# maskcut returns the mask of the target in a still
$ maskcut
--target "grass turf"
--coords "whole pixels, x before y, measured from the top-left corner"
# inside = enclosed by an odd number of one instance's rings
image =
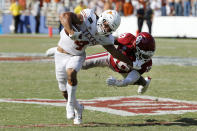
[[[0,126],[13,125],[17,127],[4,128],[0,128],[0,130],[11,131],[22,130],[26,131],[31,130],[41,131],[45,130],[50,131],[59,130],[57,131],[66,130],[71,131],[75,130],[94,131],[106,130],[115,131],[128,131],[132,130],[137,131],[164,131],[168,130],[177,131],[193,131],[197,130],[197,126],[196,112],[176,115],[139,116],[124,117],[96,111],[84,110],[84,125],[80,126],[73,126],[71,121],[65,119],[65,107],[44,106],[29,104],[0,103]],[[63,99],[58,89],[56,79],[55,81],[54,63],[8,63],[0,63],[0,98],[32,98],[55,99]],[[143,75],[153,77],[150,88],[145,95],[175,99],[197,101],[196,98],[197,90],[196,83],[197,74],[196,67],[192,66],[177,66],[173,65],[157,66],[153,66],[152,71]],[[77,90],[77,98],[82,99],[91,99],[97,97],[124,96],[129,96],[136,95],[137,86],[130,86],[123,88],[119,88],[107,87],[104,80],[110,75],[120,79],[120,75],[106,68],[95,68],[97,69],[81,70],[78,75],[79,81],[79,86]],[[13,52],[36,53],[44,53],[49,48],[55,46],[58,41],[58,38],[51,38],[53,39],[45,38],[1,38],[0,42],[1,52]],[[191,57],[197,57],[196,50],[195,40],[189,39],[156,39],[157,47],[156,56],[168,56]],[[22,128],[23,125],[38,125],[41,124],[63,124],[68,127],[57,127],[59,126],[52,127],[48,126],[44,127],[34,127]],[[97,46],[95,47],[91,47],[87,49],[87,54],[90,54],[104,51],[103,47]],[[165,122],[162,124],[158,124],[161,122]]]

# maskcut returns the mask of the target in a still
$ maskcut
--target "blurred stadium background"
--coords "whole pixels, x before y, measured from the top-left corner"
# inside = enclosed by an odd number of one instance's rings
[[[125,32],[130,32],[135,35],[138,29],[137,18],[138,14],[139,16],[138,10],[142,9],[146,11],[150,8],[153,12],[144,16],[148,19],[150,16],[152,23],[152,33],[154,37],[181,37],[196,38],[197,31],[193,28],[197,26],[197,0],[134,0],[0,0],[0,34],[9,34],[14,32],[14,19],[12,19],[13,12],[14,11],[10,9],[13,4],[15,4],[15,1],[18,1],[20,8],[19,10],[20,20],[18,24],[18,33],[33,33],[31,34],[39,33],[46,34],[51,31],[51,27],[54,34],[59,34],[59,14],[65,11],[72,11],[78,13],[81,9],[88,8],[93,8],[98,15],[103,11],[107,9],[113,9],[117,10],[122,17],[121,27],[116,31],[115,35]],[[35,18],[36,14],[39,14],[39,21],[40,23],[39,28],[39,32],[36,32],[35,25],[36,27],[36,22]],[[148,32],[146,21],[145,20],[143,25],[142,30]]]

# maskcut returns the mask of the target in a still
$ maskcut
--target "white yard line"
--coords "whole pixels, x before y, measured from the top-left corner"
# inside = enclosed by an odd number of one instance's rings
[[[197,66],[197,58],[188,58],[176,57],[160,56],[157,56],[153,57],[153,65],[172,65],[189,66]],[[0,55],[0,59],[2,58],[9,57],[13,58],[20,57],[46,57],[45,53],[9,53],[1,52]],[[18,60],[0,60],[0,62],[53,62],[54,60],[50,58],[48,59],[44,59],[28,61]]]

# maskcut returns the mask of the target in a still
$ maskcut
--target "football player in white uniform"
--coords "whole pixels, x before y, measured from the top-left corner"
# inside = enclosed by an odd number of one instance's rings
[[[55,57],[55,61],[56,77],[60,91],[62,91],[63,95],[67,100],[66,111],[67,109],[67,119],[74,119],[74,124],[82,124],[82,119],[83,105],[78,103],[75,96],[76,92],[77,84],[77,72],[81,69],[82,65],[85,60],[86,56],[85,50],[87,46],[93,46],[97,44],[101,45],[109,52],[114,56],[113,57],[118,59],[132,66],[132,62],[114,47],[114,38],[111,34],[119,27],[121,19],[118,13],[114,10],[107,10],[102,13],[99,17],[96,15],[92,9],[83,9],[80,14],[76,14],[71,12],[66,12],[61,15],[60,18],[61,23],[64,27],[60,33],[60,39],[58,43],[58,47],[56,48]]]

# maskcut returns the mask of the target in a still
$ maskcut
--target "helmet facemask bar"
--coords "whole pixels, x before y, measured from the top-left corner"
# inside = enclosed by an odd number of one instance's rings
[[[136,55],[136,59],[145,61],[145,62],[150,60],[154,54],[154,52],[153,51],[149,51],[139,50],[141,49],[137,46],[136,45],[136,50],[137,50],[135,54]]]
[[[112,30],[109,24],[106,20],[107,19],[102,19],[102,22],[98,22],[97,27],[98,32],[100,35],[104,35],[104,36],[112,34],[113,30]],[[111,31],[107,31],[105,26],[109,26],[110,28],[109,30]]]

